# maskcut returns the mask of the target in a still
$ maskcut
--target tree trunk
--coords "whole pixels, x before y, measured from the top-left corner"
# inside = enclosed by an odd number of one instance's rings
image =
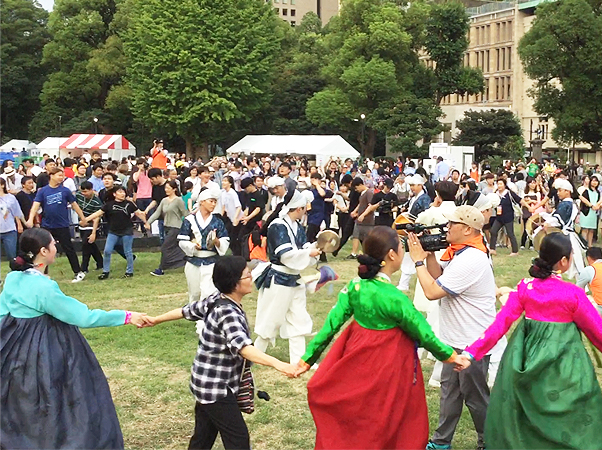
[[[364,131],[363,141],[361,143],[364,158],[368,158],[373,159],[376,141],[376,130],[371,128],[366,128]]]

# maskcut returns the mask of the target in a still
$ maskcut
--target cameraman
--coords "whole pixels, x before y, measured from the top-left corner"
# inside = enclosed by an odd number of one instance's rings
[[[488,251],[482,239],[481,230],[486,219],[476,207],[465,205],[459,207],[452,213],[445,214],[448,222],[447,240],[450,245],[441,259],[441,266],[437,261],[434,254],[424,251],[417,235],[410,233],[408,239],[410,256],[415,263],[419,282],[429,300],[440,299],[440,339],[460,352],[468,345],[479,338],[495,319],[496,286]],[[460,373],[454,371],[452,367],[444,367],[441,376],[441,391],[439,425],[426,449],[438,449],[451,448],[451,442],[465,402],[469,410],[478,435],[477,448],[485,448],[483,433],[490,391],[487,382],[487,373],[490,358],[488,354],[483,360],[473,362],[469,369]]]
[[[391,227],[394,221],[393,214],[394,210],[397,208],[398,202],[397,196],[391,191],[394,184],[393,179],[387,178],[383,182],[383,190],[380,191],[374,194],[372,198],[371,203],[368,207],[367,211],[374,212],[374,225],[377,226],[381,225],[384,226]]]

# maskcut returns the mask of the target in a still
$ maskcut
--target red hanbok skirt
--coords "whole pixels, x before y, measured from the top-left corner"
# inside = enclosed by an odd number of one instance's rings
[[[379,331],[363,328],[354,320],[336,341],[308,384],[308,401],[317,429],[315,448],[332,450],[349,449],[424,449],[428,441],[429,425],[422,370],[417,355],[415,342],[399,328]]]

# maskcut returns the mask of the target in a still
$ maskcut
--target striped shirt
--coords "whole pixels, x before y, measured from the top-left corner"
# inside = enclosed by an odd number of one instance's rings
[[[100,199],[96,194],[90,199],[87,198],[79,191],[75,193],[77,203],[80,207],[85,217],[89,216],[101,209],[103,205]],[[92,224],[84,227],[80,226],[80,230],[92,230],[93,228]]]

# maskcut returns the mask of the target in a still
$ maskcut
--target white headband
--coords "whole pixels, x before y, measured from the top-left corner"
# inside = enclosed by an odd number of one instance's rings
[[[201,191],[197,199],[198,204],[199,203],[206,200],[211,199],[218,199],[220,194],[218,191],[213,189],[208,188]]]
[[[314,196],[312,192],[308,190],[301,192],[296,190],[295,191],[290,201],[282,207],[282,209],[279,215],[280,218],[284,218],[290,211],[302,207],[306,207],[307,203],[311,203],[314,199]]]

